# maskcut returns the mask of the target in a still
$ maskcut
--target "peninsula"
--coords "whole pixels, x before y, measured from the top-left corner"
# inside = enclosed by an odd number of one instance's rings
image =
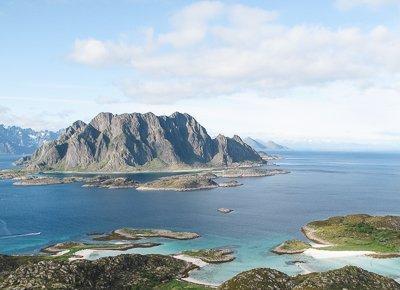
[[[400,216],[373,216],[365,214],[353,214],[355,215],[339,216],[332,217],[325,220],[313,221],[302,227],[302,231],[309,240],[317,244],[316,247],[301,241],[294,240],[286,241],[271,251],[280,254],[292,254],[312,252],[317,252],[324,255],[335,253],[345,252],[363,255],[367,255],[376,258],[385,258],[400,257]]]

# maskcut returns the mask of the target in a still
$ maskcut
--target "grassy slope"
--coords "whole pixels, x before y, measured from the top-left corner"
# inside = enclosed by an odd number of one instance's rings
[[[334,250],[364,250],[385,253],[393,253],[400,252],[400,230],[398,223],[400,224],[400,217],[393,217],[389,216],[383,217],[374,217],[366,215],[350,215],[343,217],[334,217],[324,221],[318,221],[309,223],[307,226],[316,230],[315,234],[319,237],[335,245],[328,248]]]
[[[154,288],[154,289],[159,290],[177,290],[181,289],[198,290],[205,290],[214,289],[209,287],[192,283],[187,282],[179,280],[173,280],[165,284],[162,284]]]
[[[310,244],[304,242],[299,240],[287,240],[289,241],[285,241],[280,247],[281,249],[291,251],[299,251],[307,249],[311,247]]]

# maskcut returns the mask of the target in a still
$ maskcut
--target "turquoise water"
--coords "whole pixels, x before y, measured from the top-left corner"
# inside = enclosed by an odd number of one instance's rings
[[[142,192],[130,189],[113,190],[82,187],[78,184],[44,186],[38,187],[15,187],[8,181],[0,181],[0,252],[9,254],[37,252],[43,246],[61,241],[87,239],[87,233],[95,231],[107,231],[125,226],[147,228],[164,228],[198,232],[202,238],[189,241],[173,241],[161,240],[163,245],[149,249],[135,249],[130,252],[173,254],[189,248],[230,247],[235,250],[237,258],[234,262],[220,265],[211,265],[191,273],[192,278],[213,283],[219,283],[244,270],[256,267],[272,267],[290,274],[302,273],[301,269],[290,261],[303,260],[306,266],[315,270],[324,270],[351,264],[396,278],[400,277],[400,259],[389,259],[381,260],[362,257],[317,260],[304,255],[280,256],[270,253],[270,249],[286,239],[293,238],[304,239],[298,228],[312,220],[351,213],[388,214],[399,215],[400,195],[400,154],[390,153],[288,152],[280,153],[286,158],[278,162],[279,167],[290,170],[290,174],[270,177],[241,179],[242,187],[190,192]],[[227,207],[235,210],[232,214],[222,215],[215,210],[220,207]],[[142,181],[158,177],[153,174],[141,174],[136,178]],[[0,156],[0,166],[7,167],[12,163]]]

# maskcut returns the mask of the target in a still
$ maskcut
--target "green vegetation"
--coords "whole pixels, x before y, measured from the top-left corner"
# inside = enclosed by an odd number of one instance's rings
[[[372,251],[382,253],[400,253],[400,217],[396,216],[373,216],[360,214],[358,215],[353,215],[334,217],[321,221],[315,221],[310,223],[303,229],[308,237],[311,235],[307,234],[312,230],[312,236],[325,241],[334,245],[326,249],[339,250],[359,250]]]
[[[26,263],[15,265],[15,258],[11,256],[5,256],[0,259],[7,268],[6,272],[0,267],[0,289],[153,289],[159,286],[166,286],[174,280],[186,275],[193,267],[187,263],[169,256],[155,255],[118,255],[120,256],[103,258],[93,261],[86,261],[82,260],[71,262],[59,260],[44,260],[39,263],[27,261]],[[170,284],[170,288],[160,288],[163,289],[173,289],[174,284]],[[204,288],[186,288],[189,289],[206,289]],[[184,287],[190,284],[183,283]],[[180,285],[176,281],[175,286]]]
[[[278,254],[295,254],[304,252],[306,249],[311,248],[311,245],[305,242],[298,240],[288,240],[283,243],[271,251]]]
[[[132,248],[145,247],[151,247],[161,245],[157,243],[145,243],[111,244],[91,244],[71,242],[67,242],[65,243],[60,243],[43,249],[42,252],[47,253],[53,254],[57,254],[67,250],[69,252],[59,255],[44,256],[45,259],[56,260],[64,261],[75,256],[78,251],[90,249],[95,250],[115,250],[124,251]]]
[[[177,232],[169,230],[157,229],[143,229],[121,228],[123,229],[118,229],[106,235],[94,237],[93,239],[98,241],[121,240],[137,240],[143,238],[154,238],[156,237],[173,239],[182,240],[194,239],[199,237],[198,233],[187,232]]]
[[[181,280],[172,280],[172,281],[165,284],[162,284],[154,288],[156,290],[178,290],[182,289],[195,290],[208,290],[213,288],[205,286],[204,285],[200,285],[183,281]]]
[[[233,251],[229,249],[199,249],[201,250],[196,250],[184,251],[183,254],[192,257],[200,259],[205,262],[208,263],[223,263],[232,261],[236,258],[232,255]]]
[[[209,189],[218,187],[218,184],[212,179],[217,176],[210,174],[183,174],[185,175],[180,175],[165,177],[158,179],[154,181],[143,184],[138,187],[139,190],[173,190],[184,191],[200,189]]]

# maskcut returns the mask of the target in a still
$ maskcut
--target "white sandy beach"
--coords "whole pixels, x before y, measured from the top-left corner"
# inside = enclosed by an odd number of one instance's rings
[[[86,249],[78,251],[75,253],[75,257],[73,257],[69,258],[69,261],[80,260],[84,259],[88,259],[90,255],[97,251],[96,250],[90,249]]]
[[[181,280],[192,283],[202,285],[209,286],[215,288],[213,287],[217,288],[219,285],[220,284],[207,283],[209,282],[202,281],[189,277],[185,278],[181,278]]]
[[[304,255],[310,256],[315,259],[323,259],[342,258],[347,257],[364,256],[369,254],[373,254],[375,252],[369,251],[339,251],[325,250],[313,248],[311,248],[303,252]]]
[[[58,257],[56,256],[61,256],[68,253],[70,250],[66,249],[68,250],[64,250],[57,253],[51,256]]]
[[[196,258],[181,254],[180,254],[172,256],[177,259],[179,259],[188,262],[189,262],[201,268],[208,265],[209,264],[205,262],[200,259]]]

